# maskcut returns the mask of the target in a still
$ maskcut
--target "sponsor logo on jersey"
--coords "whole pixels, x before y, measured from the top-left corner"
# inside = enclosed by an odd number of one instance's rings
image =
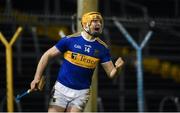
[[[68,61],[75,65],[86,68],[95,68],[99,61],[100,60],[94,57],[89,56],[82,54],[69,51],[68,51],[64,53],[64,58]]]
[[[97,56],[99,55],[99,50],[95,49],[94,52],[95,53],[92,55]]]

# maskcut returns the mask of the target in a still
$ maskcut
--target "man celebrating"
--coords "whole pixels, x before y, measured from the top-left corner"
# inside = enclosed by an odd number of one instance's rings
[[[52,91],[48,112],[65,112],[63,111],[72,112],[82,112],[89,98],[90,93],[90,89],[92,78],[93,72],[96,67],[98,63],[100,63],[109,77],[112,78],[116,75],[117,70],[123,65],[123,61],[120,56],[115,63],[115,67],[112,62],[108,47],[98,36],[102,33],[103,25],[103,18],[99,12],[90,12],[83,15],[81,22],[83,30],[82,32],[73,34],[65,37],[61,39],[58,43],[44,53],[41,58],[38,64],[34,79],[31,83],[31,91],[37,90],[37,86],[47,65],[50,59],[54,58],[56,56],[63,54],[64,58],[60,70],[58,74],[57,80]]]

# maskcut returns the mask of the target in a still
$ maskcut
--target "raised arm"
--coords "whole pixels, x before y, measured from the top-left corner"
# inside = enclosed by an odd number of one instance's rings
[[[101,64],[107,74],[110,78],[113,78],[116,74],[119,68],[120,70],[120,66],[121,68],[122,66],[124,63],[124,62],[120,56],[115,63],[115,67],[114,64],[113,65],[112,61],[109,61]]]
[[[38,84],[45,69],[49,61],[56,56],[60,55],[61,52],[54,46],[53,47],[47,50],[42,56],[38,64],[34,78],[34,79],[31,83],[31,88],[32,92],[33,90],[37,90],[37,84]]]

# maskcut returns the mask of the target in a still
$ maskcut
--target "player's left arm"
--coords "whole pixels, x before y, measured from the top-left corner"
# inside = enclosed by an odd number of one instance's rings
[[[102,66],[107,74],[110,78],[113,78],[121,67],[123,66],[124,62],[120,56],[116,61],[115,64],[115,66],[112,61],[104,62],[106,63],[101,63]]]

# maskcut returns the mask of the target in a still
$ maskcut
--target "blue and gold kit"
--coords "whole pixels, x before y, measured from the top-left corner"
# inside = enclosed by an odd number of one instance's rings
[[[95,40],[87,40],[87,39],[83,37],[81,33],[77,33],[63,38],[54,46],[61,52],[64,53],[64,58],[63,63],[59,72],[58,78],[57,80],[62,84],[70,88],[75,89],[87,89],[90,87],[92,78],[93,72],[98,63],[104,63],[111,60],[109,52],[109,49],[108,49],[106,44],[100,39],[98,38],[93,39]]]

